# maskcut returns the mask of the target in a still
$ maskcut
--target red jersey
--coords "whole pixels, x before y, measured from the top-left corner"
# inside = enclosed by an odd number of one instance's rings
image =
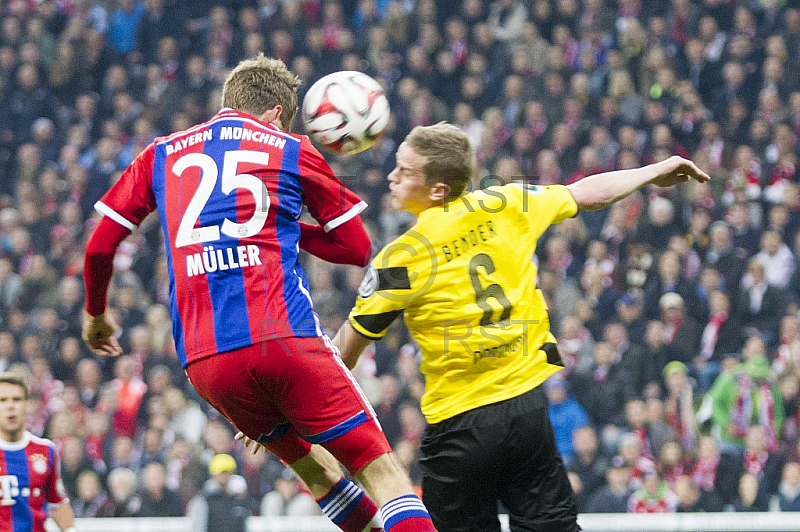
[[[294,135],[235,110],[225,108],[208,122],[166,137],[157,138],[132,163],[117,182],[95,206],[97,210],[132,231],[152,210],[158,210],[163,231],[170,276],[170,306],[177,352],[184,367],[201,358],[276,338],[321,336],[322,332],[310,298],[308,280],[298,260],[302,206],[328,231],[349,221],[365,209],[367,205],[338,181],[323,158],[306,136]]]
[[[59,463],[53,442],[35,436],[25,430],[21,440],[17,442],[6,442],[0,439],[0,532],[45,532],[44,524],[48,514],[46,503],[57,505],[68,503],[60,476]]]

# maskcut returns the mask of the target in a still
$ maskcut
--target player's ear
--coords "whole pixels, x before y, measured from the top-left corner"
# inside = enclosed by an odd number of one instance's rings
[[[280,119],[283,109],[282,105],[275,105],[275,106],[265,111],[259,118],[261,121],[269,123],[274,123],[280,127],[281,127]]]
[[[431,188],[430,199],[435,202],[442,202],[449,196],[450,192],[450,187],[447,183],[438,182]]]

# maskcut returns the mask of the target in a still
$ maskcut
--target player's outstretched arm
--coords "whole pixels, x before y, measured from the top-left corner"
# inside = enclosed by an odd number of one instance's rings
[[[86,293],[86,304],[83,327],[83,338],[94,354],[101,356],[111,357],[120,355],[122,351],[116,337],[118,326],[105,314],[107,291],[113,272],[113,261],[116,250],[120,243],[130,234],[130,230],[105,216],[100,221],[87,242],[84,266],[84,277]]]
[[[361,354],[372,341],[372,340],[359,333],[346,321],[340,328],[333,340],[333,345],[340,351],[341,357],[346,366],[351,369],[355,366]]]
[[[653,184],[663,187],[667,187],[694,179],[700,182],[706,182],[711,178],[691,161],[678,156],[673,156],[668,159],[640,168],[609,172],[593,175],[567,186],[574,198],[579,208],[585,210],[596,210],[604,208],[620,200],[646,185]]]
[[[327,232],[324,230],[323,226],[300,222],[301,235],[299,244],[300,248],[328,262],[336,264],[346,264],[364,267],[369,264],[372,249],[369,237],[359,216],[356,216],[341,225]]]

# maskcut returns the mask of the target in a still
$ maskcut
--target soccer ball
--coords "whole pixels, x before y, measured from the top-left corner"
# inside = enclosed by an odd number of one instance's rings
[[[324,76],[310,87],[303,101],[302,114],[306,130],[310,137],[327,149],[335,153],[348,155],[364,151],[380,138],[389,120],[390,113],[388,101],[381,86],[370,76],[358,71],[341,71]]]

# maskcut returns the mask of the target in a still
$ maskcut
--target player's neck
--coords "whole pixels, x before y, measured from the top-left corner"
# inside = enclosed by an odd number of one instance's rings
[[[20,428],[19,430],[11,431],[4,430],[0,429],[0,440],[10,443],[16,443],[22,440],[24,433],[24,428]]]

